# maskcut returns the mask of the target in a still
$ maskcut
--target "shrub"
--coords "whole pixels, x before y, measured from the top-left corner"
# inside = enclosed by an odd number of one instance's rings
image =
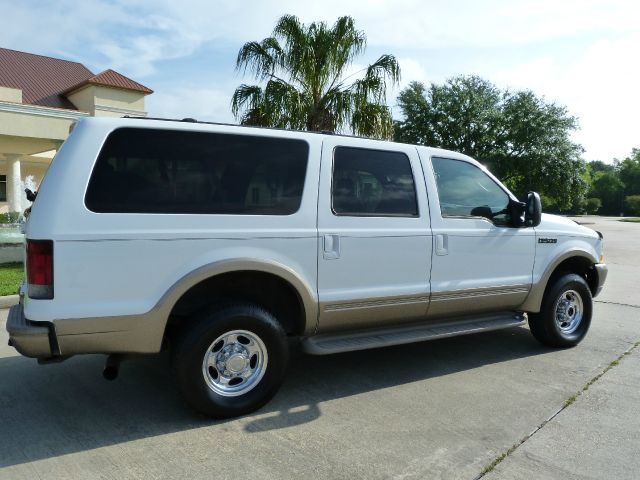
[[[636,215],[640,215],[640,195],[632,195],[630,196],[626,196],[625,199],[625,203],[628,210],[631,214]]]
[[[598,198],[592,197],[593,198],[588,198],[587,197],[585,206],[587,214],[596,214],[598,211],[602,206],[602,201]]]
[[[18,220],[20,216],[20,212],[9,212],[7,213],[1,213],[0,216],[0,224],[13,224],[18,223]]]

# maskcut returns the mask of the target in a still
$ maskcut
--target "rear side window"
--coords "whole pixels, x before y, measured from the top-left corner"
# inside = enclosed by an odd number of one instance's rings
[[[308,157],[308,144],[300,140],[214,133],[130,128],[122,128],[111,133],[100,153],[90,179],[85,199],[86,206],[92,211],[102,213],[169,213],[202,214],[290,215],[300,208]]]
[[[338,215],[361,216],[418,216],[414,181],[409,159],[405,153],[345,147],[337,147],[334,151],[334,160],[332,184],[332,204],[333,212]]]

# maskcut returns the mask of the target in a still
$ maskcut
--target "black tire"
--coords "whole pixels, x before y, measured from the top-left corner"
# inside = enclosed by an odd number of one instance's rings
[[[246,414],[256,410],[265,404],[274,396],[281,384],[285,374],[289,355],[286,334],[276,319],[268,312],[259,306],[251,304],[240,303],[231,305],[219,306],[202,312],[194,317],[179,332],[172,350],[173,369],[179,389],[186,400],[193,408],[206,415],[216,418],[226,418]],[[219,379],[228,378],[219,372],[216,366],[213,371],[209,367],[205,371],[205,355],[218,359],[223,347],[217,347],[212,343],[220,337],[237,330],[245,331],[258,338],[266,350],[266,359],[261,376],[256,376],[250,390],[230,397],[228,392],[218,393],[214,390],[227,387],[218,385]],[[229,348],[242,342],[243,338],[240,334],[236,343],[229,342]],[[250,362],[245,362],[245,371],[253,362],[253,357]]]
[[[591,292],[584,278],[576,274],[563,274],[555,279],[545,293],[540,312],[528,315],[530,331],[537,340],[543,344],[551,347],[564,348],[575,346],[584,338],[590,327],[593,309],[593,305]],[[562,322],[556,319],[556,308],[561,297],[566,306],[566,314],[562,318]],[[581,304],[581,318],[576,326],[572,322],[571,312],[575,320],[576,306]]]

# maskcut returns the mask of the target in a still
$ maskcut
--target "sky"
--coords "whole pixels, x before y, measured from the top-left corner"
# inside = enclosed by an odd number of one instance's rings
[[[350,15],[367,36],[367,52],[356,60],[353,70],[376,60],[382,53],[394,54],[400,63],[402,83],[387,97],[397,119],[401,117],[395,101],[399,90],[412,81],[441,83],[454,75],[480,75],[504,89],[530,89],[547,100],[566,106],[570,114],[579,118],[580,129],[572,138],[585,148],[584,159],[610,161],[628,156],[634,147],[640,147],[640,61],[640,3],[636,0],[480,0],[352,0],[297,1],[141,0],[0,0],[1,23],[0,47],[79,61],[96,73],[110,67],[155,90],[145,101],[149,116],[235,122],[230,110],[230,98],[240,83],[254,83],[254,79],[235,70],[235,58],[243,43],[268,37],[277,19],[284,14],[294,14],[304,22],[323,21],[333,24],[339,16]]]

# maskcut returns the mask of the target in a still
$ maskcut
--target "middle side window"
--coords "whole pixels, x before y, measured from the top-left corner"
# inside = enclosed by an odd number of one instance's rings
[[[415,185],[409,158],[405,153],[349,147],[338,147],[334,150],[332,186],[332,208],[335,215],[354,216],[394,216],[413,217],[418,216]]]

